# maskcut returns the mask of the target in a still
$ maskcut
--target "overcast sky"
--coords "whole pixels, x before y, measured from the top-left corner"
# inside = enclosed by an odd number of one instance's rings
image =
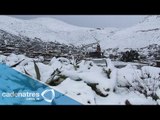
[[[132,26],[136,24],[140,21],[146,16],[142,15],[14,15],[11,16],[14,17],[22,19],[30,19],[38,17],[50,17],[58,19],[63,21],[67,23],[79,26],[90,27],[94,28],[101,27],[113,27],[124,28]]]

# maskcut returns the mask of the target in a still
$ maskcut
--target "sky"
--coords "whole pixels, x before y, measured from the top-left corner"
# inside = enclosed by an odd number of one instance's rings
[[[12,15],[10,16],[22,19],[30,19],[40,17],[48,17],[55,18],[70,24],[85,27],[97,28],[100,27],[102,28],[109,27],[126,28],[132,26],[136,24],[144,19],[145,15]]]

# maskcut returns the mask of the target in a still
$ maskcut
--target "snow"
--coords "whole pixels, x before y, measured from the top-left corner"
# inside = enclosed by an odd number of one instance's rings
[[[108,65],[102,67],[98,66],[91,61],[82,60],[81,62],[76,64],[79,66],[76,70],[73,64],[75,60],[71,60],[64,58],[57,58],[53,57],[49,64],[44,64],[38,61],[36,63],[40,71],[41,77],[40,81],[46,84],[48,79],[50,79],[52,73],[57,69],[62,72],[59,74],[67,77],[59,83],[59,84],[55,86],[51,86],[56,90],[74,99],[83,104],[88,105],[125,105],[128,100],[130,104],[137,105],[153,105],[160,104],[160,90],[159,86],[160,86],[159,78],[160,68],[148,66],[145,66],[140,69],[138,69],[132,65],[128,63],[128,65],[122,68],[118,68],[114,67],[114,63],[110,59],[106,59]],[[8,57],[1,55],[0,58],[1,62],[5,63],[10,66],[18,62],[23,59],[25,59],[20,64],[13,68],[14,69],[21,72],[25,74],[25,70],[33,78],[37,79],[36,76],[36,72],[34,67],[33,58],[29,58],[23,55],[18,55],[12,54]],[[159,98],[156,100],[152,98],[151,94],[156,94]],[[88,84],[95,84],[96,90]],[[109,78],[106,72],[110,71]],[[139,85],[140,85],[144,88],[140,89]],[[143,93],[145,89],[147,93]],[[97,93],[98,90],[101,94]],[[131,87],[129,89],[127,85]],[[0,88],[3,89],[3,85]],[[7,84],[7,80],[6,82],[5,84]]]
[[[160,29],[159,31],[160,25],[160,20],[159,16],[150,16],[143,21],[135,25],[128,28],[123,29],[117,32],[113,36],[109,37],[107,41],[102,41],[102,45],[104,49],[104,47],[113,48],[118,48],[122,49],[127,48],[138,48],[147,46],[151,44],[160,44]],[[158,30],[153,30],[156,29],[157,29],[158,27]]]
[[[97,41],[94,38],[94,37],[98,39],[99,40],[105,40],[107,35],[108,36],[115,34],[113,33],[119,29],[113,28],[106,28],[102,30],[98,30],[94,28],[90,28],[80,27],[68,24],[59,20],[58,20],[51,18],[42,18],[44,17],[34,19],[26,20],[22,20],[14,18],[7,16],[2,16],[1,14],[0,19],[0,29],[8,32],[12,34],[17,35],[26,36],[30,38],[39,38],[44,41],[56,41],[61,43],[77,45],[87,44],[92,43]]]
[[[62,63],[60,61],[56,61],[58,60],[54,57],[53,57],[50,62],[49,64],[54,68],[55,71],[57,68],[61,68],[62,67]],[[56,67],[55,68],[55,66],[56,66]]]
[[[44,17],[38,17],[40,18],[30,19],[29,21],[44,25],[48,28],[52,30],[61,31],[71,31],[79,29],[89,29],[91,28],[77,27],[79,26],[70,25],[66,23],[59,20],[58,20],[48,17],[42,18]],[[56,25],[56,29],[55,27]]]
[[[81,79],[79,76],[78,72],[73,70],[69,70],[69,71],[64,70],[63,72],[62,70],[62,74],[72,79],[73,80],[77,81]]]
[[[4,63],[4,62],[6,58],[6,56],[2,55],[0,55],[0,63]]]
[[[45,64],[41,63],[40,58],[37,59],[33,58],[29,58],[24,55],[18,55],[12,54],[8,56],[0,55],[0,63],[3,64],[4,63],[9,66],[13,66],[21,61],[22,62],[12,69],[14,69],[25,74],[26,71],[32,78],[37,79],[34,63],[35,60],[39,69],[41,77],[40,78],[41,82],[46,83],[50,80],[53,80],[58,77],[58,75],[62,75],[66,77],[56,86],[51,86],[55,89],[75,99],[81,103],[89,105],[95,104],[104,105],[125,105],[128,100],[130,104],[137,105],[146,105],[151,104],[153,105],[160,104],[160,68],[156,67],[148,66],[144,64],[126,62],[112,61],[109,59],[103,59],[107,64],[100,66],[95,62],[100,60],[99,59],[85,60],[80,61],[80,63],[76,63],[74,59],[69,59],[61,57],[57,58],[53,57],[49,64]],[[51,18],[39,18],[28,20],[22,20],[5,16],[0,16],[0,29],[19,36],[19,35],[26,36],[32,38],[39,38],[44,41],[57,41],[61,43],[77,45],[88,44],[100,41],[100,44],[103,49],[112,48],[118,48],[121,50],[127,50],[131,48],[141,48],[151,44],[159,44],[160,38],[160,16],[151,16],[147,17],[141,22],[131,27],[123,29],[109,28],[105,28],[100,30],[93,28],[87,28],[70,25],[61,21]],[[52,79],[52,74],[57,70],[61,71],[56,76]],[[145,50],[143,54],[145,55],[149,53],[149,50]],[[0,85],[0,89],[4,89],[4,85]],[[93,51],[93,48],[88,48],[88,51]],[[115,68],[121,64],[122,68]],[[113,53],[111,50],[112,54],[116,54],[116,49]],[[4,83],[6,86],[8,81],[4,81]],[[153,96],[155,95],[159,97],[155,99]],[[136,67],[141,64],[140,68]]]
[[[143,68],[142,66],[142,71],[144,75],[144,77],[146,77],[148,73],[152,78],[159,79],[160,79],[160,69],[155,67],[148,66],[144,66]]]
[[[117,70],[118,71],[117,75],[118,73],[117,77],[118,76],[117,80],[118,78],[118,84],[122,85],[123,86],[128,85],[128,81],[131,85],[134,80],[139,80],[141,75],[141,71],[137,69],[136,69],[129,64],[125,67]]]
[[[95,94],[90,87],[86,85],[87,84],[82,81],[75,81],[69,78],[68,78],[58,86],[54,87],[53,88],[59,91],[72,98],[78,101],[83,104],[89,105],[90,104],[95,104],[94,98]]]
[[[142,21],[133,26],[126,28],[122,29],[112,28],[107,28],[101,29],[80,27],[68,24],[59,20],[54,19],[49,17],[43,18],[44,17],[34,19],[26,20],[22,20],[14,18],[7,16],[2,16],[1,14],[0,19],[0,29],[6,31],[15,35],[19,35],[26,36],[30,38],[39,38],[44,41],[56,41],[62,43],[68,44],[72,44],[78,46],[97,42],[97,40],[100,41],[100,44],[103,49],[112,48],[117,48],[121,49],[128,48],[139,48],[147,46],[151,44],[159,44],[160,38],[160,17],[158,16],[150,16],[146,18]],[[91,50],[93,49],[89,49],[89,51]]]
[[[130,92],[130,93],[123,95],[113,93],[108,96],[107,98],[104,98],[97,96],[96,103],[100,105],[125,105],[125,101],[127,100],[131,103],[129,104],[136,105],[154,105],[158,104],[154,101],[150,99],[146,99],[144,96],[140,96],[133,92]]]

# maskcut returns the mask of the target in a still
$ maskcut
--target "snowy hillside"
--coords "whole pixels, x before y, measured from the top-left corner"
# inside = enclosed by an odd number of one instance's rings
[[[108,47],[113,48],[117,47],[118,48],[139,48],[147,46],[153,44],[160,44],[160,16],[149,16],[145,18],[144,19],[144,20],[140,22],[136,25],[122,30],[117,32],[106,41],[102,41],[103,48],[104,47]]]
[[[68,24],[59,20],[58,20],[51,18],[42,18],[44,17],[34,19],[26,20],[22,20],[6,16],[0,16],[0,30],[2,30],[12,34],[15,35],[19,36],[19,35],[28,37],[33,39],[35,38],[39,38],[43,41],[55,41],[66,44],[71,44],[76,45],[87,44],[96,42],[96,38],[100,43],[100,44],[103,49],[112,48],[139,48],[147,46],[153,44],[159,44],[160,42],[160,16],[150,16],[146,17],[141,21],[135,25],[134,26],[123,29],[113,28],[90,28],[80,27]]]
[[[77,45],[86,44],[96,42],[95,38],[99,41],[103,49],[112,48],[139,48],[147,46],[151,44],[159,44],[160,42],[160,17],[158,16],[149,16],[145,18],[134,26],[127,28],[123,29],[111,28],[90,28],[80,27],[68,24],[59,20],[58,20],[51,18],[39,18],[28,20],[22,20],[6,16],[0,16],[0,29],[15,35],[19,35],[28,37],[33,38],[39,38],[43,40],[44,41],[57,41],[61,43]]]
[[[114,35],[114,31],[119,30],[115,28],[105,28],[104,30],[100,30],[98,29],[81,27],[70,25],[61,21],[51,18],[39,18],[28,20],[22,20],[6,16],[0,16],[0,29],[10,33],[16,35],[26,36],[32,38],[32,39],[36,37],[41,39],[45,42],[46,41],[57,41],[61,43],[79,45],[92,43],[97,41],[94,38],[94,37],[98,39],[99,40],[103,40],[112,35],[113,33]]]

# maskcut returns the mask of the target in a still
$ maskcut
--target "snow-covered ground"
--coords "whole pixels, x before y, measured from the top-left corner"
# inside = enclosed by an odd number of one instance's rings
[[[138,70],[135,66],[129,64],[125,67],[121,68],[116,68],[113,63],[110,59],[106,59],[107,63],[107,66],[101,67],[97,66],[96,64],[91,61],[87,61],[83,60],[77,64],[74,60],[70,60],[65,58],[53,58],[48,65],[38,62],[34,63],[35,60],[32,58],[28,58],[23,55],[19,55],[11,54],[10,56],[6,56],[0,55],[0,63],[4,63],[9,66],[11,66],[16,70],[29,75],[37,80],[37,71],[35,68],[35,64],[37,65],[40,72],[40,79],[41,81],[50,85],[55,89],[76,100],[83,104],[88,105],[124,105],[128,104],[137,105],[153,105],[160,104],[160,68],[148,66],[145,66]],[[19,61],[23,61],[21,63],[17,64]]]

